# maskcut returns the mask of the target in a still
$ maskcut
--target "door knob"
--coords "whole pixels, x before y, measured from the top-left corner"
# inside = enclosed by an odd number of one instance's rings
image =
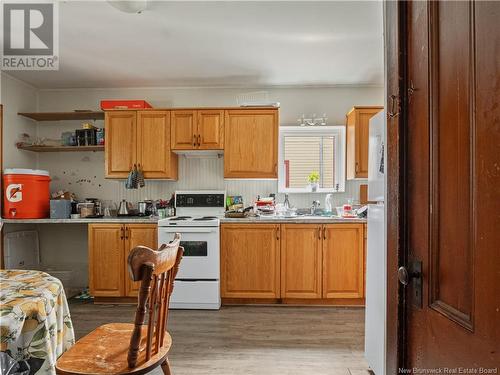
[[[406,267],[402,266],[398,268],[398,277],[399,281],[402,285],[407,286],[411,280],[411,279],[416,278],[420,278],[420,272],[409,272]]]

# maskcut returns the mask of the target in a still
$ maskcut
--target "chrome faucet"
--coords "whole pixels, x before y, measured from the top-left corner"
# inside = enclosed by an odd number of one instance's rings
[[[283,205],[286,211],[290,210],[291,206],[289,200],[288,194],[285,194],[285,197]]]
[[[314,200],[310,209],[310,214],[313,215],[314,215],[318,207],[320,206],[320,202],[318,200]]]

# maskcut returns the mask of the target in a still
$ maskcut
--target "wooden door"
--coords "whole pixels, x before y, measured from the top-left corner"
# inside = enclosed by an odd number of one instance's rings
[[[225,116],[224,169],[224,177],[229,178],[277,178],[278,142],[278,110],[268,109],[258,109],[254,110],[227,110]]]
[[[140,285],[140,282],[133,282],[130,277],[128,270],[128,261],[127,263],[128,256],[132,249],[138,246],[145,246],[155,250],[158,248],[157,233],[157,224],[126,224],[125,229],[124,263],[125,296],[137,296]]]
[[[318,224],[282,224],[281,229],[282,238],[281,241],[281,298],[321,298],[322,268],[322,226]]]
[[[171,148],[177,150],[185,150],[196,149],[198,140],[197,135],[197,125],[196,110],[173,110],[171,113]]]
[[[89,263],[89,285],[91,295],[95,297],[119,297],[124,295],[124,230],[124,226],[120,224],[89,224],[88,229]]]
[[[271,224],[223,224],[221,228],[221,294],[223,298],[279,298],[280,294],[280,226]]]
[[[322,292],[323,298],[364,298],[364,241],[363,224],[329,224],[323,226],[323,277]]]
[[[500,2],[416,2],[409,3],[408,16],[408,103],[406,187],[407,241],[408,261],[405,265],[409,273],[416,273],[421,261],[421,272],[409,279],[406,289],[407,330],[406,335],[407,367],[422,369],[464,368],[479,372],[480,368],[491,369],[497,373],[500,362],[500,322],[499,318],[500,292],[499,274],[500,266],[499,246],[500,240],[499,158],[500,130],[499,126],[500,108],[498,104],[500,64],[498,53],[500,46]],[[405,273],[401,272],[401,280],[405,280]]]
[[[137,159],[136,146],[137,142],[136,115],[136,111],[107,111],[105,115],[105,178],[126,178]]]
[[[211,149],[215,150],[219,149],[223,149],[224,139],[224,110],[197,110],[197,149]]]
[[[160,179],[177,179],[177,165],[178,163],[177,156],[171,152],[170,145],[170,111],[137,111],[137,162],[142,169],[145,178]]]

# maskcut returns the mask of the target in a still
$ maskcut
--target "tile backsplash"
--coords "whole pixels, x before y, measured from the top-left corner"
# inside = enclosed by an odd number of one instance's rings
[[[277,193],[277,180],[224,180],[223,175],[223,158],[188,158],[184,156],[179,156],[179,176],[178,181],[146,180],[146,185],[143,189],[131,190],[125,189],[124,180],[110,180],[104,178],[104,157],[103,153],[80,154],[74,153],[57,162],[52,158],[50,171],[52,180],[51,190],[67,189],[73,192],[80,198],[94,197],[118,202],[122,199],[135,202],[145,199],[169,198],[175,190],[225,190],[228,195],[242,195],[245,205],[251,205],[257,195],[265,196],[271,193]],[[326,193],[295,193],[289,195],[290,203],[294,206],[302,208],[310,206],[313,200],[319,200],[323,208]],[[350,198],[359,200],[359,185],[364,181],[346,181],[346,192],[334,194],[334,205],[342,204]],[[284,194],[277,194],[278,201],[283,202]],[[74,170],[66,168],[70,165],[78,165],[78,169]],[[75,158],[75,163],[68,163],[68,158]],[[43,170],[43,159],[39,165]]]

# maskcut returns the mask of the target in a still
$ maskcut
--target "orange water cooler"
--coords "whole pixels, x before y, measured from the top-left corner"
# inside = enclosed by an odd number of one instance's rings
[[[5,169],[3,177],[4,194],[3,201],[3,218],[8,219],[28,219],[45,218],[49,217],[50,195],[50,177],[48,171],[27,169]]]

